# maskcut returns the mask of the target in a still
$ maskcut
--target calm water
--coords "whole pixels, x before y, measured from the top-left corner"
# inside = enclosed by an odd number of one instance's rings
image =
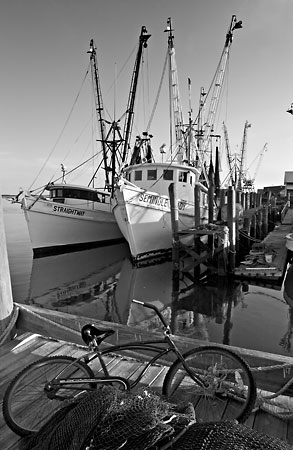
[[[208,341],[281,354],[293,354],[293,333],[293,269],[289,268],[282,288],[271,289],[239,282],[228,282],[225,278],[217,282],[215,278],[193,284],[186,278],[180,279],[180,290],[178,299],[172,298],[172,264],[168,262],[161,264],[137,268],[132,266],[126,244],[122,244],[61,255],[33,259],[26,223],[19,205],[10,203],[4,199],[3,204],[13,295],[14,301],[103,320],[152,329],[158,329],[158,324],[151,312],[137,305],[131,305],[131,299],[135,298],[144,301],[153,302],[163,310],[165,315],[171,322],[174,333]]]

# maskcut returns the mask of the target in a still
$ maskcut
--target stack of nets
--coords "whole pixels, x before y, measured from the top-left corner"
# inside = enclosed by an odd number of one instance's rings
[[[197,423],[194,416],[194,410],[191,404],[175,406],[163,400],[158,396],[148,391],[143,391],[132,393],[121,391],[111,387],[103,387],[102,389],[83,395],[57,412],[39,432],[32,436],[25,450],[161,450],[171,448],[175,450],[278,450],[288,450],[293,448],[284,442],[256,432],[244,426],[231,422]]]

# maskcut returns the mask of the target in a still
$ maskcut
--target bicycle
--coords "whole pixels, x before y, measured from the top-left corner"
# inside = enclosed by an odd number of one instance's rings
[[[89,348],[89,352],[77,358],[69,356],[52,356],[42,358],[23,369],[12,381],[6,391],[3,401],[3,415],[7,424],[13,431],[21,436],[25,436],[37,431],[54,413],[64,405],[64,401],[71,400],[83,392],[96,389],[107,384],[126,390],[134,389],[139,384],[149,368],[169,353],[173,353],[176,358],[167,371],[162,388],[162,396],[173,403],[184,401],[193,403],[197,421],[236,420],[243,423],[252,411],[256,397],[256,385],[250,369],[246,362],[236,353],[219,345],[200,346],[182,354],[172,338],[171,330],[163,315],[155,305],[134,300],[133,302],[153,310],[163,325],[163,338],[137,342],[131,342],[100,349],[100,344],[115,331],[111,329],[99,329],[93,324],[84,325],[81,331],[82,338]],[[152,355],[134,380],[109,375],[104,356],[113,355],[123,351],[150,352]],[[89,364],[98,357],[99,369],[96,377]]]

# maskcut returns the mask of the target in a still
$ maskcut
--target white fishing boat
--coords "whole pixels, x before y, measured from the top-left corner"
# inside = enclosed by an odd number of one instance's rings
[[[90,176],[90,182],[86,185],[69,184],[66,179],[67,175],[62,163],[61,167],[63,173],[62,178],[48,184],[38,190],[26,192],[19,197],[27,221],[29,233],[32,244],[34,255],[42,255],[79,249],[85,246],[112,244],[124,240],[123,236],[113,214],[110,199],[115,180],[119,172],[123,150],[122,146],[127,146],[130,138],[133,112],[129,104],[125,117],[124,135],[121,134],[119,120],[114,119],[111,123],[105,119],[103,113],[104,109],[102,100],[95,46],[91,39],[89,53],[94,96],[95,100],[95,109],[100,130],[100,137],[101,149],[94,155],[96,163],[94,171]],[[139,65],[138,61],[149,37],[145,27],[142,27],[139,39],[139,46],[135,66]],[[104,183],[104,188],[96,188],[94,184],[98,171],[103,171]],[[84,162],[93,164],[92,157]],[[134,95],[131,90],[130,99]],[[102,154],[101,160],[96,159]]]
[[[170,140],[174,139],[174,145],[170,141],[170,155],[166,161],[155,162],[150,143],[150,135],[145,132],[143,138],[138,137],[134,149],[129,165],[124,168],[118,187],[114,190],[113,211],[117,222],[125,238],[128,242],[133,259],[137,260],[170,250],[172,246],[172,222],[169,189],[170,184],[174,183],[178,210],[178,231],[207,223],[209,218],[208,195],[209,178],[210,170],[207,170],[207,164],[211,158],[211,153],[207,150],[210,140],[213,123],[225,71],[233,29],[241,27],[241,23],[233,16],[226,38],[225,45],[214,81],[214,91],[212,95],[212,103],[207,120],[203,123],[198,119],[198,128],[197,139],[195,138],[191,116],[188,125],[184,125],[179,93],[171,19],[167,21],[169,68],[169,84],[171,104],[170,115]],[[199,223],[195,225],[195,205],[194,194],[196,185],[200,189],[199,200],[196,206],[199,211]],[[163,158],[165,151],[162,145],[160,152]],[[199,115],[202,120],[203,101]],[[212,210],[216,210],[216,205],[212,205]],[[189,237],[191,243],[193,238]]]
[[[82,248],[86,245],[105,245],[124,240],[111,209],[109,192],[88,187],[69,184],[56,183],[47,185],[45,192],[48,191],[48,196],[25,195],[22,200],[22,205],[27,223],[34,254],[36,256],[50,253],[65,252],[71,250],[75,250]]]
[[[146,163],[127,167],[121,180],[119,188],[115,190],[113,202],[113,211],[117,222],[124,236],[128,242],[132,256],[136,259],[141,259],[145,257],[151,257],[158,253],[168,251],[172,246],[172,235],[171,210],[168,190],[172,179],[177,184],[179,219],[179,229],[185,229],[194,227],[194,188],[197,183],[201,189],[201,204],[200,209],[201,223],[207,223],[208,217],[207,188],[199,182],[200,171],[194,167],[176,163]],[[136,180],[134,184],[129,180]]]

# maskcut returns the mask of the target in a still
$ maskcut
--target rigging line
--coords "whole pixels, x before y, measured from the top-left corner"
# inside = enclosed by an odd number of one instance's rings
[[[116,74],[112,83],[109,87],[106,93],[106,97],[107,96],[114,86],[114,88],[119,77],[125,68],[129,61],[132,56],[136,50],[138,45],[139,44],[135,44],[135,45],[125,62],[119,71],[117,75]],[[113,121],[111,115],[106,107],[104,105],[104,108],[108,115],[111,121]],[[123,117],[125,114],[124,112]]]
[[[168,52],[167,50],[163,68],[163,69],[160,81],[159,86],[157,93],[152,111],[150,117],[150,118],[146,129],[147,133],[150,127],[156,110],[159,98],[161,91],[164,78],[166,70],[168,59]]]
[[[95,157],[101,153],[101,151],[100,151],[98,152],[97,152],[85,161],[84,161],[80,164],[69,171],[68,170],[67,175],[68,175],[72,173],[76,170],[83,166],[85,164],[92,160]],[[48,183],[46,184],[41,186],[30,191],[30,192],[34,192],[44,188],[46,187]],[[59,177],[49,182],[56,182],[62,179],[63,177],[63,175]]]
[[[204,107],[206,104],[209,97],[211,91],[214,85],[214,82],[218,73],[219,69],[225,49],[222,52],[220,59],[213,77],[208,90],[206,94],[201,107],[197,115],[193,121],[191,125],[191,126],[195,126],[198,120],[200,113],[200,112]]]
[[[43,165],[39,171],[37,175],[31,184],[29,188],[30,191],[32,187],[38,178],[51,157],[59,142],[63,134],[71,116],[73,112],[75,106],[79,97],[84,84],[89,72],[90,66],[90,64],[89,64],[77,95],[71,108],[69,114],[61,131],[58,137],[56,142],[50,152]]]

